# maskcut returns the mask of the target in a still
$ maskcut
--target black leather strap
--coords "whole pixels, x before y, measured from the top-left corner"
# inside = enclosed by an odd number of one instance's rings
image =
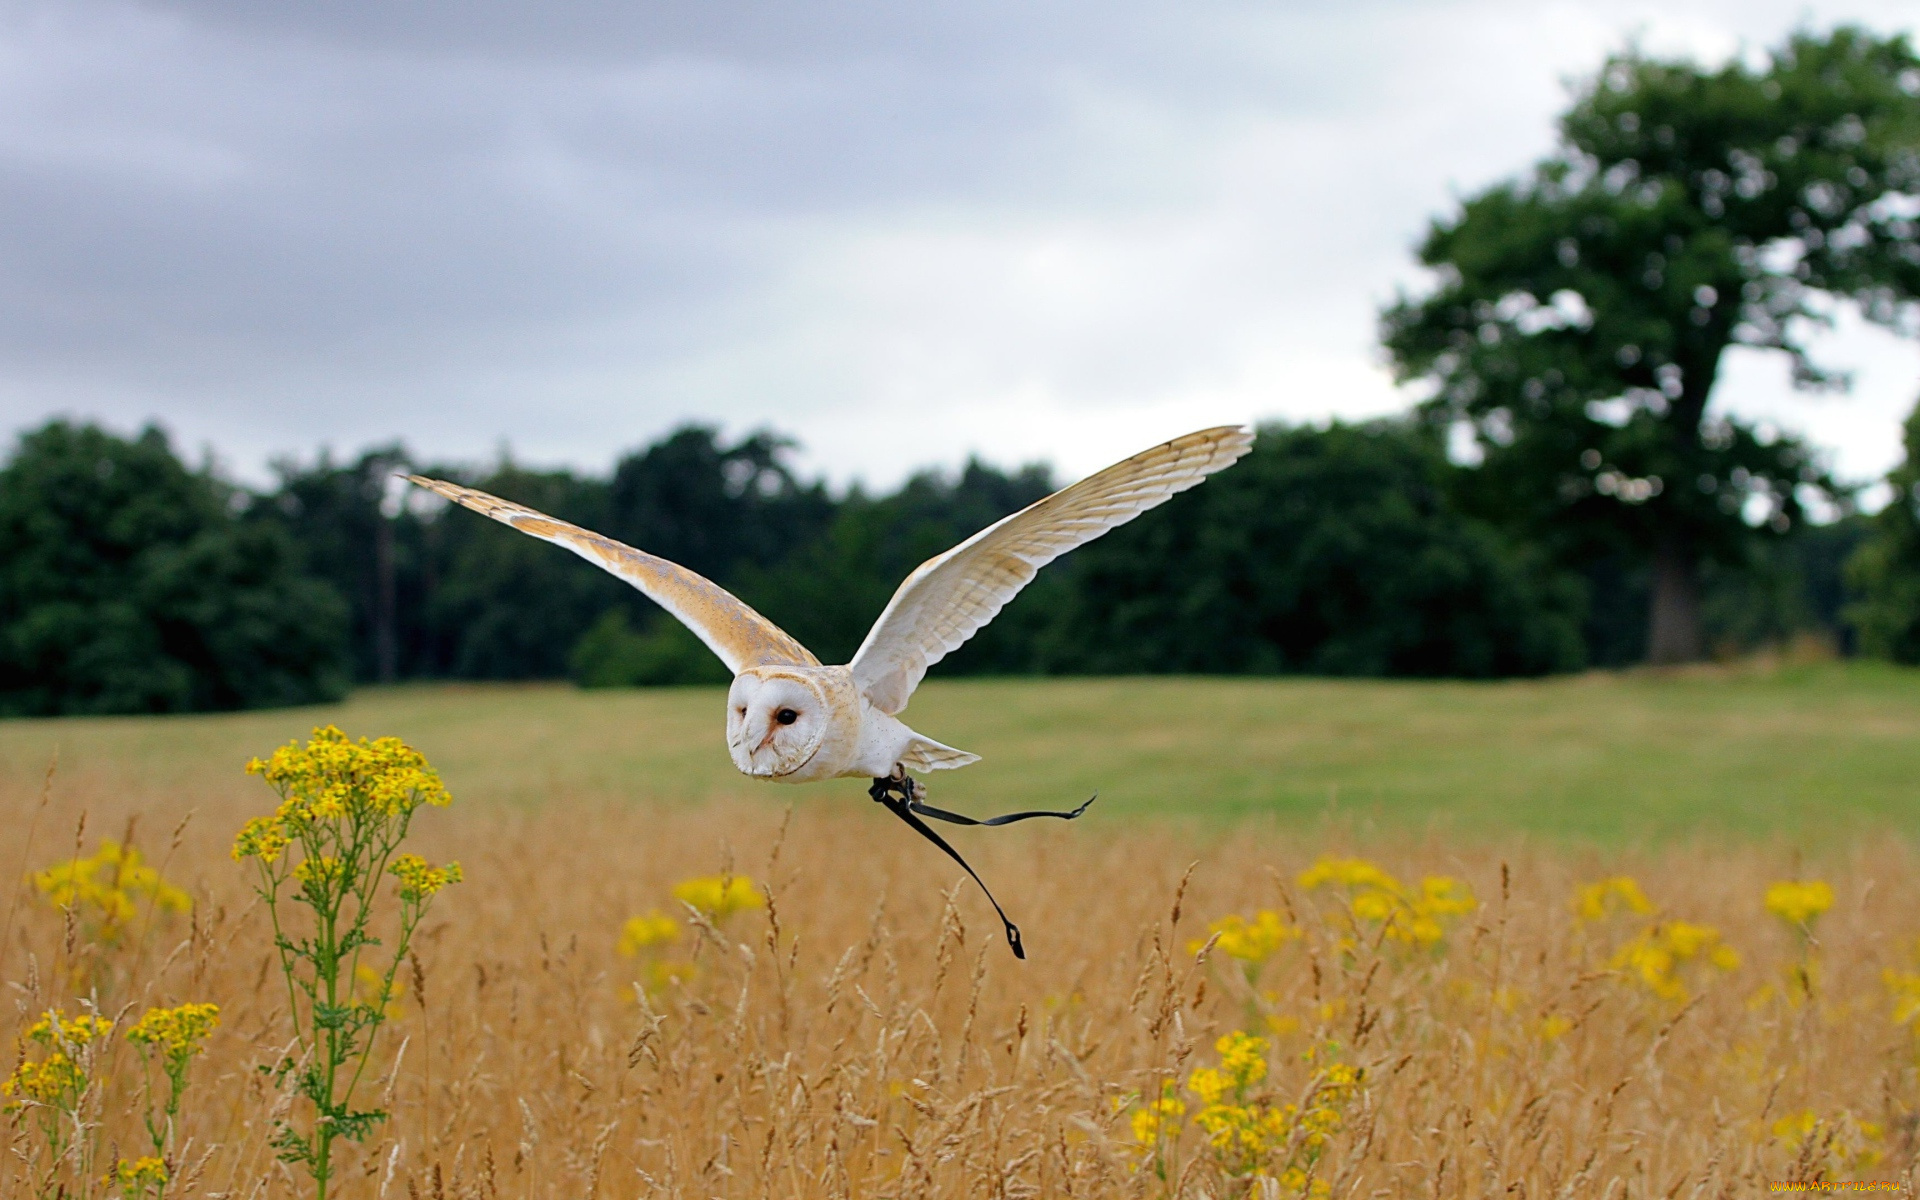
[[[1009,814],[987,819],[978,819],[936,808],[915,799],[908,801],[909,807],[917,814],[947,822],[968,826],[1001,826],[1037,817],[1051,817],[1067,820],[1075,819],[1084,813],[1097,798],[1097,793],[1072,811],[1037,810]]]

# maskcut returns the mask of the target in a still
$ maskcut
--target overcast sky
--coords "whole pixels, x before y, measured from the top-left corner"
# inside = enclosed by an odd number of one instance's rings
[[[423,457],[606,468],[618,454],[689,420],[794,434],[806,470],[883,487],[923,464],[1047,459],[1073,477],[1177,432],[1222,421],[1369,416],[1404,408],[1373,342],[1378,306],[1419,279],[1409,252],[1430,216],[1547,152],[1568,76],[1588,73],[1624,40],[1713,60],[1775,44],[1797,24],[1912,28],[1912,1],[1804,5],[1757,0],[1612,4],[1497,0],[1223,3],[1189,0],[989,0],[921,5],[865,1],[185,0],[176,3],[0,2],[0,426],[9,433],[64,413],[130,429],[157,419],[189,453],[210,446],[231,473],[257,482],[271,457],[401,439]],[[1898,422],[1920,394],[1920,349],[1845,320],[1819,356],[1858,373],[1851,397],[1793,396],[1784,365],[1756,355],[1730,363],[1714,401],[1808,432],[1856,479],[1878,474],[1899,457]]]

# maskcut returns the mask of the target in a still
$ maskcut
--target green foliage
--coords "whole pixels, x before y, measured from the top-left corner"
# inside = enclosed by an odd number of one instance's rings
[[[344,606],[331,588],[304,573],[299,546],[275,524],[234,516],[236,494],[206,473],[185,468],[156,428],[127,441],[93,426],[56,421],[24,436],[0,476],[0,714],[163,712],[301,704],[337,697],[345,689]]]
[[[799,639],[825,662],[848,662],[902,580],[921,563],[1056,489],[1046,468],[1032,465],[1010,475],[974,460],[951,480],[935,472],[916,473],[894,495],[872,499],[857,491],[847,498],[824,535],[803,547],[775,570],[746,571],[738,582],[740,595]],[[1034,621],[1010,608],[938,668],[947,675],[1032,669]],[[1022,597],[1047,594],[1060,583],[1056,573],[1043,573]],[[1030,599],[1023,612],[1036,611]]]
[[[610,607],[579,641],[569,656],[570,676],[583,688],[706,685],[726,685],[732,678],[718,657],[683,624],[664,614],[655,618],[643,633],[631,630],[625,610]]]
[[[1581,663],[1578,584],[1543,570],[1486,523],[1457,513],[1447,498],[1452,468],[1430,435],[1404,422],[1326,428],[1265,427],[1251,454],[1231,470],[1074,554],[1068,603],[1048,633],[1043,652],[1049,668],[1097,673],[1161,672],[1493,676],[1576,669]]]
[[[567,675],[568,652],[599,615],[615,605],[643,603],[628,585],[563,550],[466,511],[441,509],[433,521],[435,583],[425,596],[425,622],[440,638],[428,673],[468,678],[558,678]],[[476,486],[567,521],[597,529],[607,524],[607,485],[602,481],[580,479],[567,472],[534,472],[507,465],[473,482]]]
[[[1863,653],[1905,664],[1920,663],[1920,409],[1918,405],[1907,419],[1904,431],[1906,459],[1886,480],[1894,493],[1888,504],[1872,518],[1870,534],[1847,563],[1847,578],[1860,599],[1847,610],[1847,618],[1857,630]]]
[[[1803,490],[1836,490],[1801,442],[1706,409],[1724,350],[1737,344],[1787,353],[1803,385],[1837,384],[1806,357],[1804,334],[1823,319],[1820,296],[1853,298],[1870,319],[1897,328],[1910,323],[1920,287],[1920,225],[1900,198],[1920,188],[1920,64],[1902,36],[1883,41],[1846,27],[1825,38],[1800,33],[1758,69],[1736,60],[1715,72],[1630,51],[1613,59],[1579,93],[1562,123],[1562,147],[1523,180],[1500,184],[1466,201],[1459,215],[1434,225],[1419,255],[1437,276],[1430,295],[1402,299],[1383,314],[1383,338],[1403,379],[1427,381],[1436,391],[1423,410],[1434,423],[1470,430],[1485,463],[1463,495],[1471,510],[1504,521],[1569,560],[1624,553],[1651,559],[1661,547],[1687,587],[1700,560],[1739,562],[1760,527],[1780,533],[1800,521]]]

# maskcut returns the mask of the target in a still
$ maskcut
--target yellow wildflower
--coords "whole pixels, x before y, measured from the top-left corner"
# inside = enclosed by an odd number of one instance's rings
[[[629,918],[623,927],[616,951],[623,957],[632,957],[651,947],[676,941],[680,935],[679,923],[656,909],[646,914]]]
[[[267,863],[275,862],[291,840],[282,821],[276,816],[250,818],[237,836],[232,851],[233,860],[241,861],[249,857],[257,857]]]
[[[1285,944],[1302,936],[1301,929],[1286,923],[1275,911],[1261,910],[1250,920],[1237,914],[1229,915],[1209,924],[1207,928],[1208,935],[1219,934],[1217,948],[1230,957],[1253,964],[1262,963]],[[1188,953],[1198,953],[1208,939],[1200,938],[1188,943]]]
[[[1400,892],[1401,886],[1396,879],[1365,859],[1324,857],[1298,877],[1299,887],[1310,890],[1331,884],[1340,885],[1349,888],[1375,888],[1390,892]]]
[[[1579,919],[1585,922],[1600,921],[1624,910],[1639,915],[1650,915],[1655,909],[1634,878],[1625,875],[1612,877],[1584,885],[1577,889],[1574,899],[1574,908]]]
[[[1422,894],[1419,904],[1426,912],[1438,916],[1458,916],[1474,911],[1480,905],[1469,887],[1463,881],[1447,876],[1429,876],[1422,879]]]
[[[1299,876],[1301,887],[1312,889],[1330,885],[1343,886],[1349,893],[1348,909],[1356,921],[1382,926],[1386,937],[1396,942],[1421,947],[1435,946],[1444,940],[1446,921],[1477,909],[1479,903],[1466,883],[1450,876],[1428,876],[1417,891],[1410,890],[1397,879],[1366,860],[1326,858]]]
[[[1737,952],[1723,942],[1717,928],[1680,921],[1669,921],[1654,926],[1638,935],[1615,952],[1609,963],[1609,969],[1625,971],[1657,995],[1673,1001],[1685,1001],[1688,991],[1678,972],[1696,960],[1727,971],[1738,968],[1740,960]]]
[[[93,857],[69,859],[29,876],[32,886],[54,907],[75,909],[93,926],[92,935],[108,943],[117,941],[122,929],[136,920],[143,900],[158,911],[185,912],[192,906],[187,893],[162,879],[157,869],[145,863],[138,848],[103,839]]]
[[[1163,1086],[1161,1097],[1147,1103],[1133,1113],[1129,1123],[1134,1139],[1141,1147],[1150,1148],[1156,1146],[1171,1125],[1175,1125],[1187,1111],[1185,1103],[1179,1099],[1174,1085],[1170,1081]]]
[[[1908,971],[1899,971],[1889,968],[1883,972],[1883,980],[1893,997],[1892,1021],[1897,1024],[1914,1026],[1916,1034],[1920,1036],[1920,972]]]
[[[1885,1135],[1879,1123],[1861,1121],[1844,1111],[1834,1118],[1824,1118],[1810,1109],[1779,1118],[1770,1129],[1774,1137],[1787,1145],[1793,1156],[1810,1158],[1815,1165],[1825,1168],[1829,1158],[1840,1160],[1848,1170],[1861,1170],[1878,1164],[1885,1155],[1875,1146]]]
[[[1835,898],[1831,886],[1822,880],[1807,881],[1782,881],[1773,883],[1766,889],[1764,902],[1766,909],[1797,929],[1805,929],[1815,919],[1833,906]]]
[[[46,1011],[38,1021],[26,1030],[25,1037],[49,1046],[59,1046],[70,1049],[88,1046],[97,1041],[104,1041],[111,1033],[114,1024],[109,1019],[91,1014],[85,1014],[69,1017],[59,1009]]]
[[[159,1050],[170,1060],[180,1063],[201,1051],[205,1040],[219,1023],[219,1007],[211,1003],[189,1003],[170,1008],[152,1008],[126,1033],[127,1040],[132,1043],[151,1046]]]
[[[433,867],[417,854],[401,854],[387,868],[400,881],[400,894],[403,900],[416,902],[423,901],[449,885],[463,881],[463,872],[458,862],[450,862],[444,867]]]
[[[367,964],[361,964],[354,969],[353,992],[355,1001],[369,1012],[377,1011],[387,1019],[396,1019],[402,1015],[403,1009],[400,999],[400,988],[393,986],[382,972]],[[384,1008],[380,1004],[384,994],[385,998]]]
[[[14,1112],[34,1104],[71,1110],[88,1083],[84,1070],[64,1053],[54,1052],[43,1060],[22,1062],[8,1079],[0,1082],[0,1096],[10,1097],[0,1111]]]
[[[123,1188],[162,1189],[169,1181],[169,1176],[164,1162],[159,1158],[147,1156],[132,1160],[121,1159],[102,1181],[109,1184],[117,1184]]]
[[[312,889],[324,890],[339,878],[342,872],[342,865],[335,856],[323,856],[304,859],[294,867],[293,875],[296,880]]]
[[[689,879],[674,886],[671,895],[719,921],[737,912],[765,907],[765,899],[748,877],[727,875]]]
[[[283,803],[277,816],[297,829],[314,822],[339,820],[349,816],[392,817],[409,813],[422,804],[445,806],[451,797],[423,755],[395,737],[351,741],[338,728],[329,725],[315,729],[305,748],[293,742],[277,749],[268,760],[252,759],[247,766],[248,773],[260,776],[282,793]]]
[[[1541,1019],[1536,1028],[1537,1034],[1541,1041],[1550,1043],[1556,1041],[1572,1029],[1573,1023],[1568,1017],[1556,1013],[1548,1015]]]

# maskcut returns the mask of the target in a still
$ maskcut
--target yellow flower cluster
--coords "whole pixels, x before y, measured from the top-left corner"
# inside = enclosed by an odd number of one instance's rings
[[[69,1049],[84,1047],[106,1039],[112,1032],[113,1024],[111,1020],[97,1015],[83,1014],[69,1018],[62,1010],[46,1010],[39,1020],[26,1030],[25,1036],[44,1045],[61,1047]]]
[[[1478,901],[1466,883],[1450,876],[1425,876],[1418,890],[1411,889],[1373,863],[1363,859],[1323,858],[1297,878],[1300,886],[1308,891],[1333,885],[1347,890],[1349,909],[1354,919],[1382,927],[1388,939],[1419,947],[1430,947],[1443,942],[1448,921],[1477,909]]]
[[[145,863],[139,849],[104,839],[93,857],[69,859],[30,876],[32,885],[53,907],[78,909],[85,918],[98,924],[95,936],[110,942],[117,939],[121,930],[138,918],[140,901],[145,900],[157,911],[186,912],[192,905],[187,893],[163,880],[157,869]]]
[[[1253,1168],[1270,1150],[1285,1143],[1289,1133],[1293,1107],[1276,1108],[1248,1098],[1246,1092],[1266,1078],[1268,1041],[1236,1030],[1217,1040],[1215,1048],[1221,1059],[1218,1068],[1199,1067],[1189,1075],[1188,1087],[1203,1103],[1193,1120],[1205,1133],[1212,1148],[1232,1173],[1243,1174]]]
[[[399,880],[401,898],[407,901],[418,902],[429,898],[448,885],[461,882],[464,877],[459,862],[450,862],[443,867],[434,867],[420,856],[408,853],[398,856],[387,869]]]
[[[110,1184],[117,1184],[123,1188],[153,1189],[157,1191],[169,1183],[169,1176],[164,1162],[157,1157],[147,1156],[132,1160],[120,1159],[102,1182]]]
[[[0,1107],[0,1111],[15,1112],[32,1105],[71,1109],[88,1083],[84,1070],[64,1053],[55,1051],[40,1062],[28,1061],[20,1063],[10,1077],[0,1083],[0,1096],[9,1097]]]
[[[1582,922],[1598,922],[1623,912],[1629,912],[1636,915],[1649,915],[1655,910],[1635,878],[1625,875],[1612,877],[1581,886],[1577,889],[1574,899],[1574,910]]]
[[[1892,1020],[1896,1025],[1912,1025],[1916,1038],[1920,1038],[1920,971],[1900,971],[1889,968],[1884,971],[1883,979],[1892,995]]]
[[[250,819],[243,827],[235,842],[232,853],[236,862],[255,856],[267,863],[275,862],[291,840],[283,822],[276,816],[263,816]]]
[[[1343,1127],[1345,1110],[1359,1091],[1361,1071],[1336,1061],[1323,1068],[1303,1108],[1294,1104],[1275,1105],[1254,1090],[1267,1078],[1268,1041],[1236,1030],[1217,1040],[1218,1066],[1196,1068],[1186,1083],[1203,1105],[1193,1117],[1222,1167],[1235,1176],[1254,1176],[1281,1154],[1279,1184],[1295,1194],[1325,1195],[1327,1183],[1313,1178],[1313,1170],[1331,1137]],[[1137,1112],[1134,1117],[1136,1141],[1145,1129],[1157,1138],[1162,1122],[1184,1110],[1169,1109],[1165,1096],[1160,1105]]]
[[[1157,1147],[1164,1136],[1171,1136],[1177,1131],[1178,1123],[1187,1111],[1187,1106],[1178,1096],[1176,1087],[1170,1082],[1165,1084],[1158,1099],[1147,1103],[1133,1113],[1130,1119],[1130,1128],[1137,1145],[1143,1150],[1151,1150]]]
[[[341,879],[342,867],[339,859],[333,856],[322,856],[315,858],[307,858],[295,865],[293,872],[294,879],[312,889],[324,890]]]
[[[1228,956],[1250,964],[1261,964],[1287,943],[1302,937],[1302,930],[1285,922],[1276,912],[1261,909],[1251,920],[1234,913],[1207,925],[1208,936],[1218,934],[1217,948]],[[1188,943],[1188,953],[1197,953],[1206,943],[1206,937]]]
[[[1803,930],[1809,927],[1812,921],[1832,907],[1835,901],[1833,890],[1825,881],[1782,881],[1771,884],[1766,890],[1764,900],[1767,910],[1797,929]]]
[[[765,908],[765,898],[747,876],[722,875],[685,880],[672,888],[672,896],[717,920],[723,920],[737,912]]]
[[[1851,1113],[1843,1112],[1836,1118],[1824,1118],[1810,1108],[1781,1118],[1770,1127],[1774,1137],[1784,1143],[1795,1158],[1808,1160],[1821,1168],[1823,1174],[1835,1164],[1847,1171],[1860,1171],[1877,1165],[1885,1156],[1878,1146],[1884,1135],[1884,1128],[1877,1123],[1857,1120]]]
[[[152,1008],[126,1033],[127,1040],[132,1043],[152,1046],[162,1051],[169,1060],[184,1061],[200,1051],[205,1040],[219,1023],[219,1007],[211,1003],[189,1003],[170,1008]]]
[[[1609,969],[1626,972],[1658,996],[1676,1002],[1685,1000],[1689,994],[1680,973],[1690,964],[1702,962],[1724,971],[1731,971],[1739,966],[1740,960],[1736,951],[1724,943],[1718,930],[1713,927],[1674,920],[1662,922],[1644,931],[1619,948],[1608,963]]]
[[[385,819],[406,815],[421,805],[443,806],[450,802],[449,792],[423,755],[395,737],[351,740],[334,726],[317,727],[305,748],[294,741],[276,750],[268,760],[252,759],[247,766],[248,773],[261,776],[282,795],[282,803],[275,816],[248,821],[232,848],[236,860],[255,856],[271,862],[302,829],[317,823],[348,819]]]
[[[624,925],[616,950],[622,957],[633,957],[652,947],[677,941],[680,935],[680,928],[675,920],[656,909],[642,915],[631,917]]]

